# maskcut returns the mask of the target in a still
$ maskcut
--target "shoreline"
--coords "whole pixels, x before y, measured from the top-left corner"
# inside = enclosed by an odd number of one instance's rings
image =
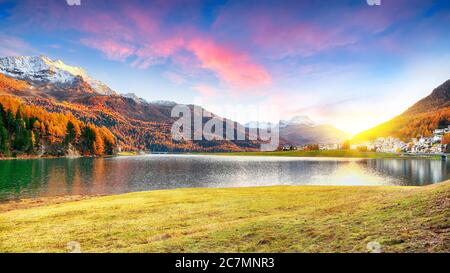
[[[425,159],[436,160],[440,159],[440,155],[433,154],[425,155],[404,154],[392,153],[370,152],[361,152],[350,150],[326,150],[324,151],[267,151],[263,152],[259,151],[250,152],[246,151],[238,152],[195,152],[173,153],[163,153],[169,155],[173,154],[180,155],[198,155],[231,156],[265,156],[294,157],[317,158],[321,157],[326,158],[340,158],[363,159]],[[102,158],[140,156],[156,154],[161,155],[161,153],[149,153],[141,154],[137,152],[122,152],[114,155],[94,156],[72,156],[68,155],[62,156],[53,156],[23,155],[16,157],[0,157],[0,161],[5,160],[21,160],[44,159],[53,159],[64,158],[68,159],[85,158]]]
[[[294,151],[252,152],[231,152],[209,153],[194,153],[197,154],[211,155],[226,156],[269,156],[292,157],[319,158],[319,157],[328,158],[341,158],[364,159],[423,159],[438,160],[440,159],[440,155],[433,154],[425,155],[403,154],[397,153],[366,152],[362,152],[351,150],[331,150],[315,151],[317,150],[309,151],[300,151],[294,150]]]
[[[29,156],[9,157],[0,157],[0,161],[5,160],[3,161],[12,160],[26,160],[45,159],[68,159],[87,158],[108,158],[118,156],[116,155],[94,156],[82,156],[84,155],[76,156],[72,156],[68,155],[64,156],[42,156],[33,155]]]

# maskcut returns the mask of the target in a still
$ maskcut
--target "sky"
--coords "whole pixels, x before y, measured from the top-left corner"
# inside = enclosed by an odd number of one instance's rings
[[[328,123],[353,134],[372,127],[401,113],[450,77],[450,0],[381,0],[381,5],[368,5],[367,0],[275,1],[194,1],[80,0],[80,5],[68,5],[78,0],[26,0],[20,1],[0,0],[0,56],[35,55],[46,55],[53,59],[62,59],[66,64],[83,67],[91,77],[101,80],[120,93],[133,93],[147,100],[168,100],[180,103],[196,103],[225,116],[222,106],[270,105],[279,108],[279,115],[265,117],[269,120],[304,115],[320,123]],[[235,117],[239,122],[247,122],[244,117]]]

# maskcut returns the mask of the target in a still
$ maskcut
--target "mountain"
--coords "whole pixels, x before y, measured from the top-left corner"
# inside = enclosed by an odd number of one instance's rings
[[[280,123],[280,127],[285,127],[289,126],[302,125],[306,126],[313,127],[317,125],[317,123],[312,120],[307,116],[296,116],[288,120],[281,120]]]
[[[90,78],[82,68],[67,65],[60,60],[54,61],[45,56],[34,57],[32,56],[25,56],[23,57],[4,57],[0,58],[0,73],[18,79],[28,81],[40,86],[44,86],[50,84],[60,87],[64,87],[73,86],[79,83],[81,79],[90,85],[94,91],[100,94],[111,95],[117,93],[100,81]]]
[[[436,111],[444,109],[450,107],[450,80],[448,80],[433,90],[430,95],[422,99],[405,111],[404,115],[412,115]]]
[[[7,156],[18,156],[39,155],[56,156],[67,155],[76,156],[81,154],[86,155],[97,155],[112,154],[115,149],[116,141],[112,133],[106,127],[98,127],[91,124],[79,120],[69,113],[54,113],[47,111],[41,107],[25,104],[23,100],[17,97],[9,96],[0,96],[0,157]],[[6,87],[3,83],[0,88]]]
[[[134,93],[128,93],[124,94],[121,94],[123,97],[132,99],[133,100],[137,103],[146,103],[146,99],[145,101],[144,99],[139,97]]]
[[[328,124],[318,124],[306,117],[300,118],[297,117],[286,123],[280,123],[280,143],[284,144],[295,145],[318,144],[328,144],[341,143],[346,140],[349,139],[350,135],[343,131],[338,129],[332,125]]]
[[[350,138],[349,134],[334,127],[334,126],[327,124],[319,124],[306,116],[296,116],[288,120],[280,120],[278,126],[279,124],[280,143],[284,145],[296,145],[319,144],[327,144],[340,143]],[[259,122],[253,121],[245,124],[247,128],[258,128],[264,129],[275,126],[269,122]]]
[[[211,141],[202,140],[194,141],[172,141],[171,126],[177,118],[171,117],[171,110],[176,103],[167,101],[148,102],[132,93],[121,95],[99,81],[91,78],[82,68],[66,65],[61,60],[54,61],[47,57],[41,56],[39,57],[6,57],[0,58],[0,95],[19,97],[28,105],[40,107],[51,113],[71,113],[78,119],[84,122],[106,127],[113,133],[117,140],[117,144],[122,148],[136,150],[140,149],[164,151],[238,151],[259,149],[259,142],[246,140],[240,141],[215,140]],[[203,124],[212,118],[203,118]],[[235,123],[226,119],[226,123]],[[195,106],[190,105],[191,112]],[[206,111],[202,107],[200,111]],[[238,129],[234,129],[236,135]]]
[[[384,137],[391,136],[399,138],[405,141],[409,141],[410,139],[422,136],[430,136],[434,129],[446,127],[450,124],[450,80],[448,80],[433,90],[430,95],[422,99],[409,108],[404,112],[398,116],[388,121],[373,128],[356,135],[352,140],[357,142],[367,140],[372,140],[379,137]]]

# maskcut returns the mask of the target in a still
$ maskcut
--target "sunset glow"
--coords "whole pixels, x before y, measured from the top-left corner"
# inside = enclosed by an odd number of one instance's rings
[[[84,67],[95,78],[101,80],[120,93],[131,93],[148,100],[166,100],[192,104],[198,96],[202,97],[206,107],[228,100],[232,103],[250,104],[267,103],[279,105],[284,119],[299,115],[306,115],[319,123],[328,123],[353,134],[388,120],[425,95],[448,77],[450,56],[448,50],[450,45],[448,12],[450,7],[447,1],[407,0],[385,1],[379,6],[370,6],[363,0],[329,1],[286,1],[284,5],[277,5],[275,1],[266,1],[255,6],[249,1],[217,1],[212,4],[194,0],[187,7],[178,1],[82,1],[81,5],[68,5],[63,1],[0,1],[0,55],[35,55],[44,54],[54,58],[63,58],[67,64]],[[244,123],[249,120],[237,120]]]

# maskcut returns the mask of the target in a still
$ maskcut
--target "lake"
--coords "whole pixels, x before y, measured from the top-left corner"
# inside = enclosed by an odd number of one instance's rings
[[[438,160],[418,159],[355,159],[267,157],[188,155],[147,155],[143,156],[100,158],[70,158],[13,160],[0,160],[0,201],[22,198],[65,195],[110,194],[149,190],[194,187],[235,187],[285,185],[402,185],[424,185],[441,182],[450,179],[450,163]]]

